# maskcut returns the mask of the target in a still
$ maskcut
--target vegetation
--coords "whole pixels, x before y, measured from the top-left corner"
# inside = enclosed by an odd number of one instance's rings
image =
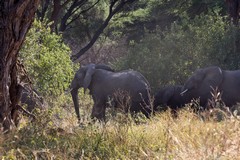
[[[0,79],[0,115],[1,117],[0,122],[5,130],[10,130],[12,124],[17,122],[15,118],[15,121],[12,115],[18,111],[18,105],[20,97],[20,85],[21,81],[20,74],[22,68],[18,61],[19,52],[28,30],[29,30],[39,3],[41,1],[35,0],[30,1],[0,1],[0,16],[1,14],[0,21],[1,25],[0,34]]]
[[[197,116],[187,109],[181,111],[178,119],[172,119],[169,111],[155,116],[150,120],[142,120],[140,124],[136,124],[130,117],[119,114],[113,119],[106,124],[94,123],[89,123],[85,120],[85,127],[79,128],[76,124],[76,118],[70,114],[64,116],[63,111],[61,120],[52,117],[53,112],[49,111],[39,113],[38,120],[27,125],[22,125],[21,128],[1,139],[0,151],[0,155],[4,159],[81,159],[170,159],[236,159],[240,156],[239,153],[240,142],[238,136],[240,134],[239,125],[239,120],[234,118],[230,118],[220,122],[216,122],[213,118],[207,121],[203,121]]]
[[[119,5],[125,1],[113,0],[115,1],[47,0],[42,2],[37,13],[37,17],[28,33],[20,53],[20,58],[24,65],[35,89],[39,91],[48,102],[47,110],[35,110],[34,114],[38,117],[33,121],[27,117],[22,118],[20,125],[7,134],[0,133],[0,159],[7,159],[236,159],[240,157],[239,118],[227,112],[220,111],[218,108],[204,113],[200,116],[192,111],[189,105],[180,111],[178,119],[173,119],[169,111],[158,113],[149,119],[145,119],[140,115],[134,118],[118,113],[113,118],[108,111],[108,123],[93,122],[90,117],[92,106],[92,98],[88,95],[84,95],[82,90],[79,94],[82,120],[81,125],[77,124],[77,120],[69,92],[69,86],[78,65],[73,65],[70,59],[71,53],[77,53],[89,43],[95,47],[86,53],[95,55],[91,57],[84,57],[80,64],[91,62],[98,63],[106,63],[112,65],[115,69],[120,70],[132,68],[142,73],[148,80],[153,90],[167,84],[183,84],[189,76],[195,69],[212,65],[216,65],[229,70],[240,69],[239,26],[232,24],[228,17],[222,0],[209,0],[205,1],[191,0],[137,0],[127,0],[124,6]],[[110,14],[110,9],[116,10],[116,4],[121,6],[118,13]]]
[[[213,65],[219,66],[225,69],[238,69],[240,66],[239,62],[240,58],[239,52],[235,47],[236,39],[240,39],[239,28],[227,22],[226,18],[221,16],[217,10],[209,12],[207,14],[202,14],[192,19],[185,15],[180,22],[176,22],[171,25],[171,28],[166,31],[158,30],[153,31],[153,33],[148,33],[138,42],[132,41],[127,55],[118,61],[115,65],[119,68],[131,68],[139,71],[145,75],[154,89],[163,85],[171,83],[183,84],[187,78],[195,69]]]
[[[74,74],[73,69],[74,68],[69,56],[70,54],[70,48],[64,44],[61,36],[51,32],[50,28],[38,21],[34,21],[33,25],[28,34],[24,44],[21,50],[21,54],[20,56],[22,60],[25,65],[25,68],[34,84],[34,88],[38,90],[41,93],[46,96],[51,96],[55,97],[61,95],[69,86]]]

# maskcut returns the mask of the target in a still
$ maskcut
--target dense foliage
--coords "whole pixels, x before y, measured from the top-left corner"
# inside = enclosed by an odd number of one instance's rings
[[[236,69],[240,67],[239,60],[240,60],[240,56],[236,48],[236,39],[240,39],[239,28],[227,22],[226,18],[221,16],[217,10],[215,10],[195,17],[194,19],[189,18],[187,15],[183,16],[179,22],[172,23],[171,28],[166,31],[159,30],[157,29],[151,33],[146,33],[139,43],[132,41],[129,51],[127,56],[118,61],[116,65],[120,68],[132,68],[141,72],[146,76],[153,88],[159,87],[159,86],[171,83],[183,83],[194,70],[200,67],[204,67],[214,65],[220,66],[224,69]]]
[[[72,63],[70,59],[70,51],[69,47],[64,44],[62,39],[60,35],[56,35],[56,34],[50,31],[49,27],[40,22],[35,21],[27,36],[23,47],[21,51],[21,58],[29,75],[33,82],[35,88],[45,95],[52,96],[56,96],[64,93],[64,90],[68,88],[72,79],[73,75],[73,67]]]
[[[28,34],[21,52],[21,58],[29,75],[33,82],[34,87],[53,102],[47,110],[42,111],[36,110],[37,119],[31,123],[26,116],[14,132],[4,135],[0,135],[0,158],[5,159],[220,159],[236,159],[240,157],[239,118],[228,112],[220,111],[217,105],[214,110],[202,112],[200,116],[194,113],[187,107],[181,110],[177,119],[173,119],[168,112],[154,115],[151,119],[144,119],[140,116],[135,119],[128,115],[118,113],[112,118],[107,109],[107,123],[101,123],[91,120],[90,116],[93,103],[90,95],[84,95],[82,90],[79,91],[81,124],[79,128],[70,95],[65,95],[64,91],[68,88],[73,76],[75,68],[70,60],[70,48],[63,43],[63,39],[77,51],[91,39],[95,32],[107,17],[110,1],[103,1],[93,0],[87,1],[77,0],[73,1],[65,0],[54,1],[50,0],[42,1],[42,5],[37,16],[42,22],[35,21]],[[105,63],[111,64],[118,70],[131,68],[141,72],[148,80],[153,90],[167,84],[182,84],[196,68],[216,65],[226,69],[240,69],[240,49],[239,45],[240,36],[239,27],[231,24],[226,15],[226,11],[223,0],[206,0],[202,1],[196,0],[139,0],[127,5],[119,13],[114,16],[95,44],[91,51],[87,53],[96,52],[93,57],[97,61],[87,57],[88,62]],[[57,17],[52,17],[53,5],[59,1],[61,5]],[[75,6],[74,10],[70,11],[71,6],[76,2],[83,2]],[[54,21],[54,27],[50,24],[46,25],[45,21]],[[63,18],[67,13],[71,13],[67,20]],[[219,116],[222,121],[218,124]],[[45,11],[44,4],[48,4]],[[64,24],[66,28],[61,28]]]

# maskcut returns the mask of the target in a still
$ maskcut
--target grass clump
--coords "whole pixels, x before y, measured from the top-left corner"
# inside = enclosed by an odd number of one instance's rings
[[[239,137],[240,131],[239,127],[240,123],[238,119],[234,118],[230,118],[219,122],[212,120],[203,121],[195,114],[186,109],[180,111],[177,119],[173,119],[169,111],[155,115],[151,119],[143,120],[137,123],[128,115],[117,114],[115,118],[110,118],[107,123],[91,122],[86,119],[83,123],[85,123],[84,127],[78,127],[73,110],[59,109],[53,109],[46,111],[42,111],[38,113],[38,119],[31,123],[26,123],[14,132],[7,135],[0,135],[0,155],[2,159],[93,159],[220,159],[237,159],[240,155],[240,141]]]

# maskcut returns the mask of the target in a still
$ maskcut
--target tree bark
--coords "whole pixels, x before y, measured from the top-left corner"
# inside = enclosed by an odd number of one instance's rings
[[[227,0],[225,1],[227,6],[227,11],[229,14],[230,19],[232,19],[233,23],[233,24],[238,25],[239,21],[240,7],[240,0]]]
[[[64,7],[65,6],[70,2],[71,2],[71,0],[67,0],[62,4],[61,5],[61,0],[53,0],[53,9],[52,14],[50,18],[50,21],[54,22],[53,23],[50,27],[52,31],[56,31],[54,32],[58,33],[57,27],[58,21],[60,17],[59,16],[60,13]]]
[[[2,123],[4,130],[9,130],[14,122],[12,121],[13,119],[11,115],[16,108],[19,100],[19,93],[20,91],[19,82],[17,74],[17,59],[20,48],[25,38],[26,34],[29,29],[34,18],[34,15],[37,9],[38,3],[39,5],[39,0],[1,0],[0,3],[0,122]]]
[[[52,5],[49,4],[51,3],[50,0],[40,0],[41,2],[40,1],[41,6],[40,4],[41,8],[40,6],[36,12],[37,16],[40,21],[43,21],[46,16],[48,8]]]

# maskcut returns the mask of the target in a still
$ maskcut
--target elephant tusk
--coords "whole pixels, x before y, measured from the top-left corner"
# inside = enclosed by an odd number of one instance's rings
[[[185,89],[184,91],[179,94],[182,96],[184,96],[182,95],[188,91],[188,90],[189,89]]]

